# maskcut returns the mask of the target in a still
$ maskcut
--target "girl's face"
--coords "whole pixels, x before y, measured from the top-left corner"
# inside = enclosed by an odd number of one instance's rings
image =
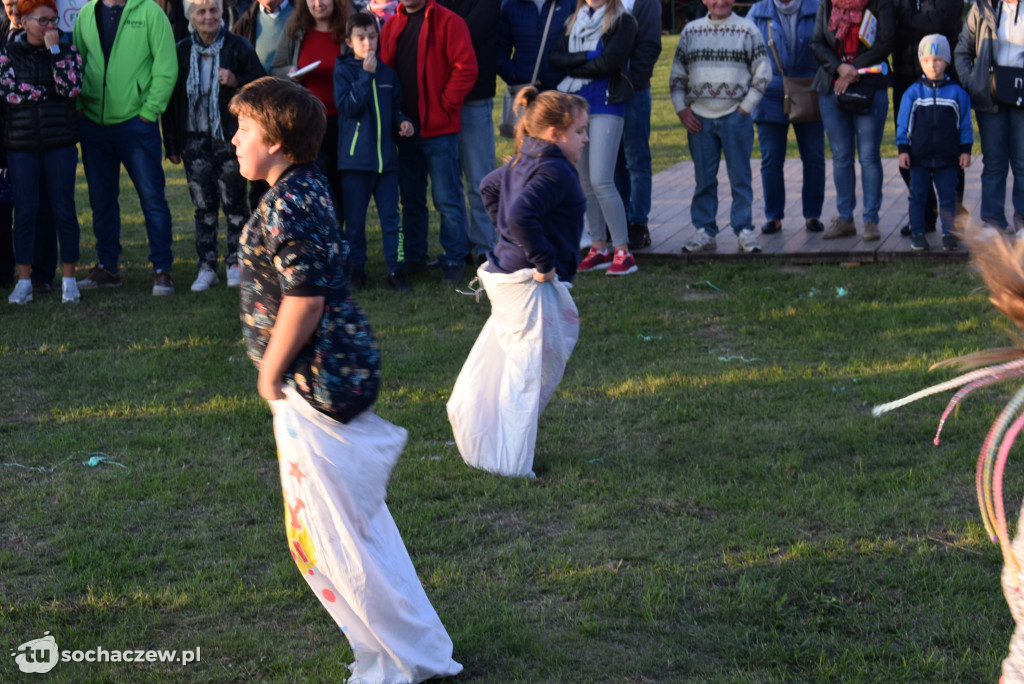
[[[593,9],[597,9],[606,4],[607,0],[585,0],[588,6]]]
[[[315,21],[320,22],[327,22],[331,19],[333,12],[333,0],[308,0],[307,4],[311,14]]]
[[[582,155],[583,150],[589,139],[587,131],[589,117],[587,111],[582,111],[577,114],[569,128],[565,130],[559,130],[553,127],[549,129],[548,141],[554,143],[562,152],[570,162],[574,164],[578,163]]]

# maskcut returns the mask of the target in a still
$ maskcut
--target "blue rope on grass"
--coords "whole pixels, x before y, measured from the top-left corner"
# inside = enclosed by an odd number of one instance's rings
[[[15,467],[45,473],[52,473],[60,466],[70,461],[79,456],[88,456],[88,460],[80,462],[83,466],[95,468],[104,463],[115,465],[124,469],[130,471],[128,467],[120,463],[115,461],[108,455],[102,452],[94,452],[76,451],[61,462],[49,467],[45,466],[28,466],[18,463],[0,463],[0,466]]]

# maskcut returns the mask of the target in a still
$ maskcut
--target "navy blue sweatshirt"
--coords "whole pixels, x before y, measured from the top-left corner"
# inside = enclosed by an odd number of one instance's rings
[[[480,192],[486,209],[497,228],[498,238],[496,245],[488,255],[491,272],[510,273],[526,268],[533,268],[544,274],[554,268],[559,279],[571,283],[576,273],[586,203],[577,171],[555,144],[526,136],[516,158],[487,175],[481,183]]]

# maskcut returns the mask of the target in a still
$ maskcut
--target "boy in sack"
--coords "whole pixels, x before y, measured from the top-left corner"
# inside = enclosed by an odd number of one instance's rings
[[[933,181],[938,199],[943,249],[954,250],[959,248],[958,240],[953,234],[957,197],[956,189],[958,168],[966,169],[970,164],[973,139],[970,110],[970,97],[964,89],[944,74],[952,55],[948,41],[942,34],[930,34],[920,41],[918,51],[923,76],[906,90],[902,98],[896,125],[896,143],[898,147],[900,168],[910,170],[910,212],[911,246],[914,251],[929,250],[930,246],[925,236],[925,214],[928,194]]]
[[[390,288],[401,291],[410,290],[399,251],[399,231],[398,159],[394,133],[409,138],[414,132],[412,121],[401,112],[401,92],[396,73],[377,59],[378,32],[374,16],[359,11],[348,18],[346,43],[355,56],[338,56],[334,72],[334,97],[338,113],[338,162],[345,201],[343,208],[347,239],[351,248],[350,265],[352,286],[361,288],[366,282],[365,268],[366,258],[365,220],[370,197],[374,196],[380,220],[384,254],[388,268],[387,283]]]
[[[327,181],[315,163],[326,126],[325,106],[305,88],[290,81],[265,76],[247,85],[231,99],[230,112],[238,118],[238,131],[233,138],[241,174],[249,180],[266,180],[270,187],[242,231],[240,246],[242,326],[248,354],[259,369],[258,391],[273,411],[289,548],[304,578],[345,635],[355,655],[348,684],[419,682],[433,677],[455,675],[463,668],[452,659],[452,643],[428,600],[384,500],[388,478],[406,440],[406,431],[376,416],[372,410],[379,389],[380,357],[365,316],[348,295],[345,262],[349,246],[341,239]]]

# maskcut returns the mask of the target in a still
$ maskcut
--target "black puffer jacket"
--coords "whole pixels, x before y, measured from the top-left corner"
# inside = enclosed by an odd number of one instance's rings
[[[71,55],[71,46],[64,34],[57,55],[53,55],[46,47],[29,45],[23,32],[10,39],[6,46],[5,52],[11,63],[17,83],[30,85],[43,92],[43,98],[36,100],[25,99],[20,103],[5,102],[3,141],[5,148],[12,151],[38,152],[76,144],[78,140],[78,131],[75,101],[58,93],[53,76],[54,63]]]
[[[551,68],[556,71],[566,71],[569,76],[582,79],[609,78],[606,100],[605,104],[616,104],[624,102],[632,98],[635,90],[627,74],[630,57],[633,51],[637,30],[636,20],[629,13],[623,12],[610,30],[601,37],[602,53],[594,59],[587,59],[587,52],[569,52],[568,35],[563,31],[559,40],[549,54],[548,61]]]

